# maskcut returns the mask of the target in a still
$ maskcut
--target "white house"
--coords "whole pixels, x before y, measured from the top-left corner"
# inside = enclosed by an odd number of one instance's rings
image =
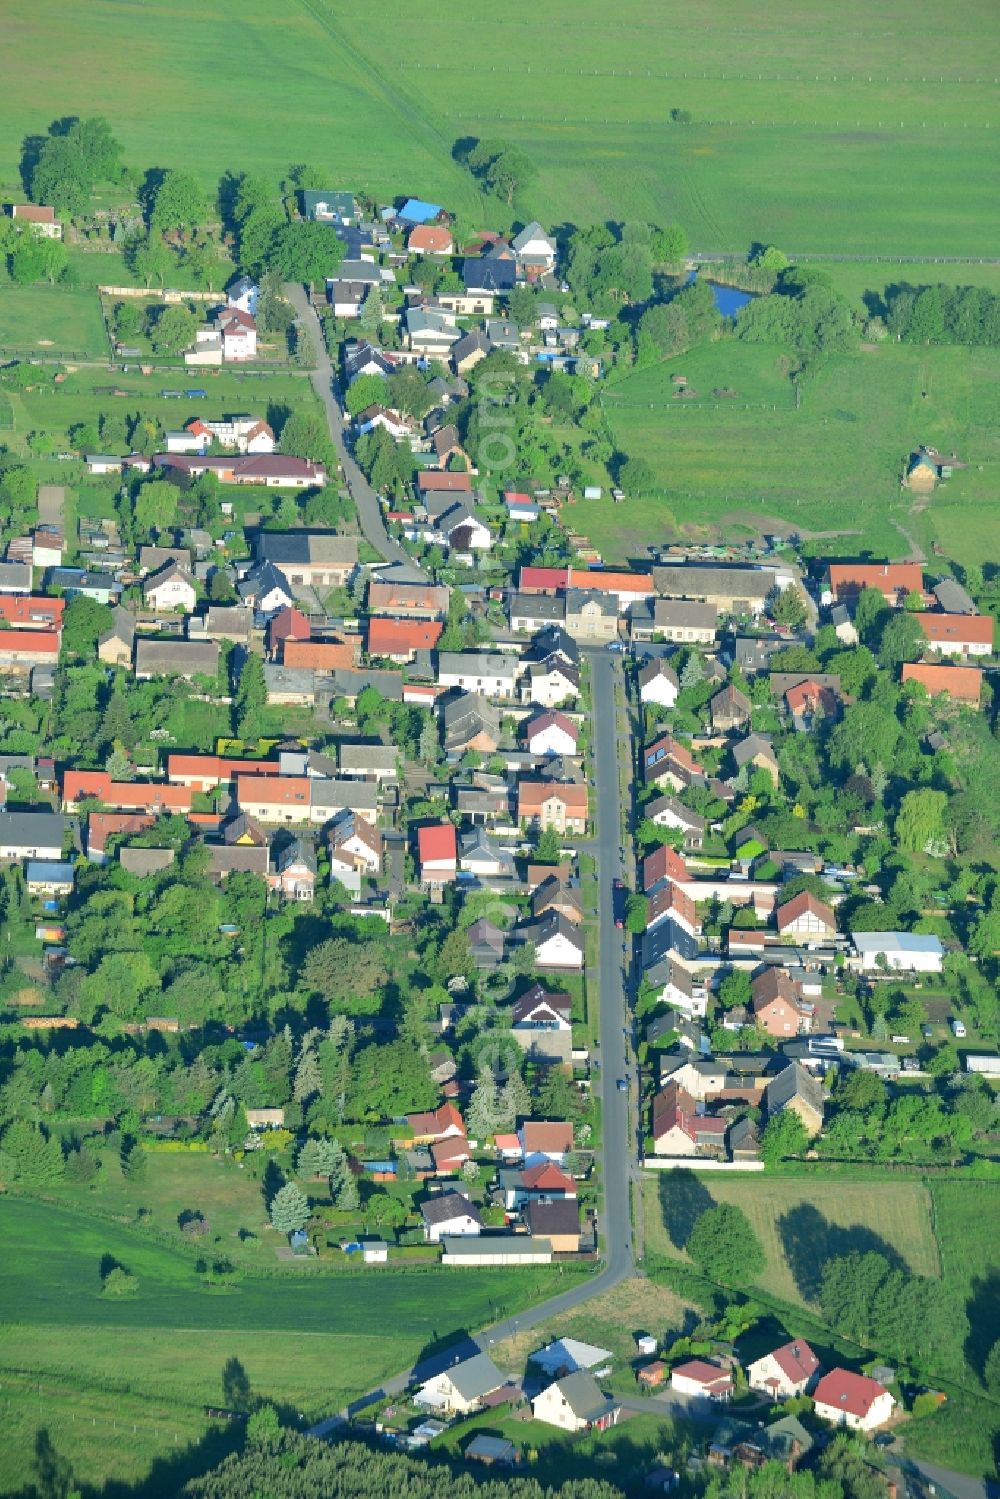
[[[440,515],[436,523],[436,530],[449,548],[462,553],[491,550],[492,534],[489,527],[463,502],[458,502]]]
[[[776,923],[779,934],[783,937],[806,942],[832,938],[836,933],[836,918],[832,908],[809,891],[802,891],[791,900],[779,906],[776,912]]]
[[[414,1397],[415,1403],[448,1414],[467,1414],[475,1410],[486,1397],[503,1386],[506,1380],[487,1355],[481,1353],[456,1364],[436,1375],[419,1389]]]
[[[460,867],[466,873],[481,878],[514,878],[516,872],[513,854],[489,838],[481,828],[476,828],[461,837]]]
[[[876,971],[884,967],[892,971],[938,973],[942,972],[943,954],[942,944],[936,936],[903,932],[853,932],[852,937],[862,973]],[[879,959],[884,958],[884,964]]]
[[[544,707],[552,707],[577,697],[579,693],[579,677],[576,669],[552,655],[543,662],[530,662],[526,675],[521,678],[522,697]]]
[[[553,270],[556,262],[557,244],[545,233],[538,221],[532,221],[514,237],[510,244],[518,258],[519,265],[526,271],[544,274]]]
[[[534,1419],[569,1432],[592,1430],[603,1431],[616,1424],[620,1413],[620,1407],[603,1394],[593,1377],[585,1370],[576,1370],[551,1384],[532,1400],[532,1414]]]
[[[520,926],[516,933],[521,939],[534,945],[536,966],[540,968],[555,968],[581,971],[584,964],[584,940],[571,922],[560,911],[548,910],[537,921]]]
[[[143,597],[147,607],[159,611],[180,609],[189,614],[194,610],[197,600],[197,592],[190,574],[175,563],[169,563],[143,582]]]
[[[427,1241],[437,1243],[443,1236],[456,1237],[481,1234],[483,1221],[478,1209],[474,1204],[457,1192],[446,1192],[429,1199],[421,1205],[424,1236]]]
[[[444,688],[459,688],[465,691],[478,693],[489,698],[511,699],[514,694],[516,658],[510,655],[486,651],[461,653],[453,652],[440,652],[438,658],[438,684]]]
[[[757,1359],[746,1368],[749,1387],[763,1392],[773,1400],[788,1399],[809,1392],[820,1374],[819,1360],[809,1345],[802,1340],[794,1340]]]
[[[651,703],[670,709],[675,705],[679,691],[679,680],[672,668],[664,660],[656,660],[641,668],[638,674],[639,697],[643,704]]]
[[[525,727],[525,737],[529,751],[534,755],[561,755],[576,756],[578,748],[579,730],[566,715],[556,710],[549,710],[531,719]]]
[[[671,1388],[679,1393],[722,1401],[726,1401],[731,1398],[733,1387],[732,1377],[727,1370],[716,1364],[703,1360],[694,1359],[675,1366],[671,1373]]]
[[[220,313],[217,320],[217,330],[221,338],[223,359],[228,362],[244,362],[256,358],[257,348],[257,332],[255,320],[250,314],[232,306]]]
[[[891,1393],[874,1379],[842,1369],[836,1369],[823,1376],[814,1391],[815,1415],[833,1424],[867,1432],[875,1430],[886,1423],[891,1417],[895,1402]]]

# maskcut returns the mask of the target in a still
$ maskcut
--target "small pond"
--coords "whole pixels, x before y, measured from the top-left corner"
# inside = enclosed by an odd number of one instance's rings
[[[706,283],[710,286],[717,309],[723,317],[734,317],[740,309],[753,299],[754,294],[737,288],[715,282],[706,277]],[[691,271],[687,278],[688,283],[694,282],[699,274],[695,271]]]

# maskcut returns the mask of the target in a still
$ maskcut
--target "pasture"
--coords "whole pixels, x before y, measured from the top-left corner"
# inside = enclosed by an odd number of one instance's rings
[[[57,286],[17,286],[12,283],[0,284],[0,357],[9,358],[16,354],[34,356],[107,357],[108,349],[99,299],[93,291],[70,289]]]
[[[831,1178],[698,1178],[687,1172],[663,1172],[644,1182],[647,1248],[654,1256],[685,1257],[684,1246],[699,1212],[715,1203],[732,1203],[744,1210],[763,1246],[767,1263],[758,1283],[763,1290],[789,1304],[813,1304],[824,1259],[853,1251],[873,1249],[897,1258],[914,1273],[937,1276],[941,1271],[929,1193],[921,1182],[882,1179],[842,1181]]]
[[[851,555],[866,549],[887,557],[903,557],[911,550],[910,535],[928,551],[940,534],[948,555],[981,562],[987,554],[982,530],[965,528],[960,539],[944,518],[953,507],[984,516],[988,526],[996,513],[994,475],[1000,450],[1000,355],[997,351],[951,347],[915,348],[887,343],[828,358],[802,381],[801,406],[796,409],[786,351],[725,340],[632,373],[604,388],[603,403],[619,449],[649,461],[660,486],[653,494],[631,497],[622,505],[580,501],[566,516],[610,560],[642,555],[648,542],[708,538],[724,525],[727,535],[784,528],[821,541],[825,550]],[[906,456],[922,442],[957,451],[970,466],[937,489],[926,508],[899,485]],[[696,399],[678,399],[672,375],[685,374]],[[732,398],[713,394],[728,389]]]
[[[627,0],[611,14],[591,0],[556,0],[542,12],[520,0],[501,15],[475,0],[457,26],[449,9],[420,0],[402,10],[374,10],[353,0],[285,0],[278,18],[268,0],[224,1],[207,11],[190,0],[98,0],[84,8],[65,0],[13,0],[5,10],[9,82],[0,105],[0,179],[15,185],[21,139],[57,113],[107,113],[136,166],[190,166],[212,187],[224,170],[248,167],[278,177],[294,161],[316,163],[336,186],[362,188],[379,197],[412,192],[444,202],[466,219],[504,220],[505,206],[486,202],[450,153],[455,140],[470,135],[511,140],[532,155],[540,173],[517,208],[555,223],[634,217],[682,221],[700,251],[739,250],[758,238],[783,244],[791,253],[994,255],[998,224],[995,160],[995,25],[990,0],[970,0],[958,16],[940,0],[921,0],[891,16],[855,0],[809,6],[790,0],[751,14],[739,0],[717,0],[709,22],[678,0]],[[204,86],[204,58],[226,55],[235,26],[244,40],[240,68],[214,71],[211,89]],[[39,110],[37,84],[42,76],[59,109]],[[674,108],[690,112],[692,124],[671,123]],[[51,35],[65,40],[53,55]]]

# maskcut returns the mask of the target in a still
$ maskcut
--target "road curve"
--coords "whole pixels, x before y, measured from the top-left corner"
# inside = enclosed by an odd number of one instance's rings
[[[312,383],[326,415],[332,440],[336,448],[350,494],[356,505],[360,527],[366,539],[388,564],[406,569],[406,576],[414,581],[427,581],[427,575],[400,545],[389,536],[384,523],[378,498],[347,448],[344,439],[343,412],[335,396],[334,371],[326,346],[319,318],[302,285],[298,283],[285,283],[284,292],[309,336],[314,347],[317,364],[311,372]]]
[[[615,927],[614,879],[623,876],[616,689],[622,680],[620,659],[600,650],[590,653],[596,833],[591,847],[596,851],[598,871],[600,1037],[601,1067],[594,1072],[596,1085],[603,1090],[602,1148],[604,1207],[601,1225],[604,1266],[598,1274],[537,1305],[492,1325],[463,1344],[453,1346],[386,1380],[381,1387],[311,1428],[309,1435],[323,1437],[378,1400],[402,1394],[411,1382],[427,1380],[446,1367],[599,1296],[633,1274],[630,1190],[634,1158],[630,1117],[634,1084],[624,1093],[617,1090],[617,1079],[627,1074],[628,1043],[625,1036],[624,933]]]

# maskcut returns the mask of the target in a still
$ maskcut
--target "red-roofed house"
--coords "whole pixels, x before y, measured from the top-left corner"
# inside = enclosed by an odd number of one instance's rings
[[[642,880],[643,890],[648,894],[662,881],[666,879],[686,883],[691,879],[686,863],[682,855],[670,845],[660,845],[649,853],[643,861],[642,872]]]
[[[814,1391],[814,1408],[817,1416],[836,1425],[864,1431],[872,1431],[883,1425],[890,1419],[895,1402],[890,1392],[873,1379],[844,1369],[836,1369],[823,1376]]]
[[[819,938],[828,939],[836,935],[836,918],[832,908],[809,891],[802,891],[778,908],[776,914],[776,922],[779,935],[801,941]]]
[[[415,1144],[428,1143],[449,1138],[465,1138],[466,1133],[463,1118],[453,1103],[446,1102],[435,1110],[407,1115],[407,1122]]]
[[[414,227],[407,240],[407,251],[411,254],[424,254],[450,256],[454,253],[454,242],[450,229],[440,225],[427,224]]]
[[[922,569],[918,563],[830,563],[828,571],[830,592],[839,603],[854,599],[866,588],[879,590],[890,607],[900,607],[908,593],[923,593]]]
[[[677,791],[685,786],[703,780],[703,772],[689,750],[668,733],[659,737],[642,751],[646,781],[660,785],[667,782]]]
[[[65,604],[64,598],[17,594],[0,594],[0,618],[16,630],[57,632],[61,629]]]
[[[726,1369],[707,1361],[695,1359],[676,1366],[671,1370],[671,1388],[679,1393],[704,1397],[723,1402],[731,1398],[733,1387],[732,1377]]]
[[[540,829],[553,828],[561,835],[568,832],[582,834],[587,830],[588,792],[586,784],[581,782],[557,782],[522,780],[518,784],[517,816],[519,821]]]
[[[279,659],[285,643],[290,640],[305,641],[310,640],[311,630],[308,620],[304,614],[292,605],[281,609],[270,620],[268,626],[268,647],[272,659]]]
[[[444,492],[470,494],[472,490],[471,478],[467,472],[451,472],[435,470],[424,470],[417,474],[417,490],[420,495],[432,492],[437,493]]]
[[[107,840],[112,836],[129,834],[146,830],[155,825],[155,817],[141,813],[125,814],[92,812],[87,821],[87,856],[93,862],[102,864],[106,861]]]
[[[418,650],[432,650],[436,646],[444,627],[441,620],[395,619],[379,617],[368,620],[367,654],[372,657],[387,658],[400,663],[411,662]]]
[[[183,754],[173,753],[168,756],[167,767],[168,780],[173,784],[186,786],[193,791],[202,792],[210,791],[221,785],[231,784],[238,775],[265,775],[278,773],[278,762],[273,760],[240,760],[205,754]]]
[[[15,673],[25,673],[34,665],[56,665],[60,646],[60,636],[58,632],[32,628],[19,630],[9,629],[0,631],[0,668]]]
[[[839,698],[833,690],[809,678],[796,684],[785,693],[785,700],[788,710],[800,725],[811,725],[819,715],[826,720],[836,718],[839,711]]]
[[[247,774],[236,777],[236,801],[241,811],[263,823],[304,823],[310,820],[311,780],[307,777]]]
[[[631,603],[655,596],[652,575],[600,569],[585,569],[568,567],[548,567],[522,566],[519,575],[518,592],[525,594],[539,594],[554,595],[573,589],[615,594],[620,612],[624,612]]]
[[[430,1144],[430,1150],[436,1173],[440,1175],[447,1175],[456,1173],[465,1162],[471,1158],[471,1152],[468,1141],[464,1135],[435,1141]]]
[[[902,683],[913,682],[919,684],[931,695],[946,693],[954,700],[978,707],[981,701],[982,672],[979,668],[917,663],[905,663],[902,668]]]
[[[320,671],[352,670],[356,663],[358,652],[358,642],[356,637],[354,642],[349,640],[327,641],[297,640],[287,639],[283,648],[282,665],[291,668],[307,668]]]
[[[957,615],[938,613],[923,613],[916,616],[930,649],[940,654],[967,656],[987,656],[993,654],[994,620],[990,615]]]
[[[63,778],[62,793],[63,809],[68,812],[75,811],[82,800],[93,798],[113,809],[154,813],[188,813],[191,808],[192,793],[188,787],[171,785],[160,782],[114,782],[107,771],[85,771],[67,770]]]
[[[45,238],[62,239],[63,226],[55,217],[54,208],[49,205],[27,204],[12,204],[9,211],[11,218],[29,224],[33,233]]]
[[[820,1374],[820,1362],[810,1346],[802,1340],[794,1340],[757,1359],[746,1368],[750,1388],[762,1391],[773,1400],[786,1399],[808,1393]]]
[[[565,714],[557,710],[549,710],[532,718],[525,727],[525,738],[529,751],[536,755],[576,755],[580,730]]]
[[[440,885],[455,880],[457,872],[457,840],[455,826],[449,822],[420,827],[417,831],[417,852],[421,882],[430,885]]]
[[[679,885],[668,879],[648,898],[647,931],[651,931],[668,918],[696,938],[701,932],[701,926],[694,901]]]

